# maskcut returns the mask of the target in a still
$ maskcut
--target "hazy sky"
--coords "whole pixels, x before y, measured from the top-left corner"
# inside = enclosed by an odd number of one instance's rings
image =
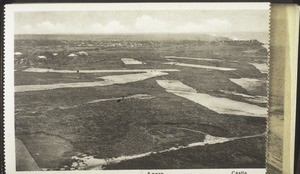
[[[195,11],[152,11],[87,11],[61,12],[57,11],[35,12],[15,12],[15,34],[99,34],[136,33],[208,33],[231,32],[268,32],[268,26],[269,14],[268,10],[228,11],[205,11],[201,10]]]

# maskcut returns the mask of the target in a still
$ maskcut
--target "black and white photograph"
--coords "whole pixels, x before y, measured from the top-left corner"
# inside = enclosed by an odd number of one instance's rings
[[[18,172],[25,171],[55,171],[59,173],[65,171],[98,170],[137,171],[191,169],[203,170],[216,169],[227,169],[231,172],[250,173],[247,169],[261,169],[254,174],[265,173],[266,157],[268,102],[269,42],[269,3],[219,4],[188,3],[124,4],[115,4],[84,4],[18,5],[8,11],[12,21],[5,27],[11,34],[10,41],[6,40],[11,45],[10,54],[5,58],[10,76],[5,75],[7,82],[6,88],[14,101],[6,118],[11,119],[6,129],[12,129],[8,140],[15,143],[10,147],[13,154],[10,158],[16,161],[10,165]]]

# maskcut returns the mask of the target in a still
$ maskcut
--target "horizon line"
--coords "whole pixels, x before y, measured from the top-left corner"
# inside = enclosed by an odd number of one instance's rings
[[[266,33],[269,31],[237,31],[233,32],[225,32],[207,33],[164,33],[166,32],[159,33],[153,32],[155,33],[17,33],[13,35],[154,35],[158,34],[171,35],[190,34],[197,35],[195,34],[202,35],[212,35],[210,36],[217,35],[223,33]]]

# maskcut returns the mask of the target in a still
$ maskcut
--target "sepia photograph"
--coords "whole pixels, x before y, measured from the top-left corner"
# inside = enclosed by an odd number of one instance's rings
[[[261,169],[265,172],[266,158],[268,102],[269,46],[269,3],[238,4],[234,3],[224,6],[216,4],[189,4],[179,3],[145,4],[122,4],[58,5],[36,5],[11,8],[11,38],[11,55],[4,59],[11,61],[5,66],[10,66],[11,93],[14,103],[10,116],[13,132],[10,138],[15,142],[12,148],[15,170],[24,171],[132,170],[203,169]],[[244,174],[248,170],[239,170]]]

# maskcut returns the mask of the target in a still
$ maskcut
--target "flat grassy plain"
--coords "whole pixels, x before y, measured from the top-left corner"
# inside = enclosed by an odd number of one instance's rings
[[[185,146],[191,143],[204,141],[205,134],[186,130],[188,129],[203,132],[212,136],[228,138],[262,134],[266,131],[266,118],[219,114],[209,109],[191,101],[168,92],[157,84],[156,80],[178,80],[202,93],[218,97],[224,97],[243,102],[267,107],[266,103],[253,103],[240,96],[221,93],[220,90],[232,91],[249,95],[267,96],[266,82],[254,91],[248,91],[228,79],[233,78],[252,78],[266,80],[268,74],[263,74],[250,63],[267,63],[267,50],[257,41],[233,41],[222,38],[215,39],[204,37],[197,40],[175,40],[169,38],[165,40],[150,40],[137,39],[132,36],[121,41],[104,37],[91,40],[80,40],[67,37],[17,36],[15,43],[15,51],[22,52],[21,56],[15,56],[16,60],[23,59],[29,64],[15,64],[15,85],[35,85],[79,82],[102,81],[96,77],[125,74],[130,73],[94,73],[88,74],[76,73],[72,74],[24,72],[23,70],[29,67],[58,69],[59,70],[90,70],[113,69],[178,69],[178,72],[170,72],[166,75],[132,83],[100,87],[72,88],[39,91],[21,92],[15,93],[15,120],[16,138],[22,141],[40,168],[54,170],[69,170],[74,160],[70,158],[79,154],[86,154],[102,159],[161,151],[172,147]],[[265,140],[264,136],[254,138],[242,139],[224,143],[196,147],[178,150],[125,161],[119,163],[106,165],[103,169],[194,168],[222,168],[265,167]],[[220,67],[236,68],[236,71],[223,71],[162,64],[168,61],[163,56],[177,56],[206,58],[221,60],[217,62],[198,60],[187,60],[173,59],[177,62]],[[99,99],[120,98],[137,94],[145,94],[152,95],[153,99],[126,99],[93,103],[88,102]],[[120,60],[125,57],[134,59],[147,63],[139,65],[126,65]],[[67,55],[81,51],[87,52],[89,56],[68,57]],[[37,55],[45,55],[47,60],[37,60]],[[52,53],[59,53],[55,57]]]

